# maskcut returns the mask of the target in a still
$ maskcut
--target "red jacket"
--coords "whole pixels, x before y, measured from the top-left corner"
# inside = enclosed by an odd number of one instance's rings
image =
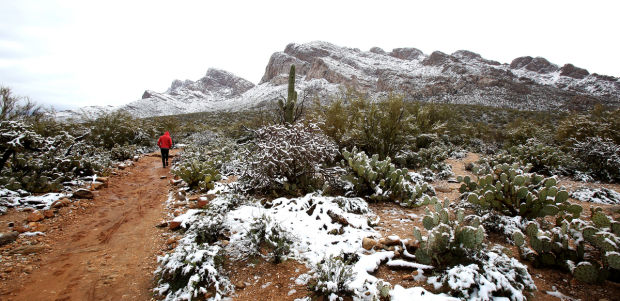
[[[172,144],[172,140],[168,131],[166,131],[163,135],[159,137],[157,144],[160,148],[167,148],[167,149],[171,148]]]

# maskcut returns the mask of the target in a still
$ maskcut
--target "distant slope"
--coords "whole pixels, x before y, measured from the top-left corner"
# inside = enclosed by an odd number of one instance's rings
[[[285,95],[288,72],[291,64],[295,64],[297,71],[297,88],[303,95],[315,95],[324,100],[348,88],[366,93],[373,97],[379,97],[390,92],[402,94],[409,100],[449,103],[474,104],[530,110],[587,109],[598,103],[615,107],[620,107],[620,80],[614,77],[595,74],[569,64],[560,67],[540,57],[533,58],[528,56],[516,58],[508,65],[483,58],[478,54],[464,50],[449,54],[436,51],[428,55],[415,48],[398,48],[388,52],[374,46],[368,52],[318,41],[302,44],[290,44],[281,52],[274,53],[270,58],[261,81],[257,85],[223,70],[209,69],[204,77],[196,81],[183,81],[175,80],[167,91],[161,93],[146,90],[142,98],[119,108],[140,117],[188,113],[205,111],[238,110],[259,106]]]

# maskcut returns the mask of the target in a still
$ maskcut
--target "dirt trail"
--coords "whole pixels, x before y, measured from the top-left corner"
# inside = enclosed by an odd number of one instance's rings
[[[162,246],[162,231],[154,227],[162,218],[164,206],[168,190],[168,180],[160,177],[168,175],[169,168],[162,169],[160,157],[145,156],[134,167],[127,169],[124,175],[110,178],[108,187],[99,191],[91,207],[70,222],[62,224],[56,234],[49,234],[49,250],[41,254],[41,262],[35,264],[40,267],[25,278],[17,277],[5,282],[0,299],[7,300],[152,300],[153,272],[156,266],[156,257]]]

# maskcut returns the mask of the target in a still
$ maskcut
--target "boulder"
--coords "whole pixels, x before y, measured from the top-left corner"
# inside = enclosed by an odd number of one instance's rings
[[[14,231],[11,232],[4,233],[0,233],[0,246],[10,243],[16,240],[20,232]]]
[[[47,210],[43,210],[42,212],[46,219],[47,218],[53,218],[55,215],[53,210],[49,210],[49,209]]]
[[[37,222],[43,220],[45,217],[43,213],[38,210],[35,210],[28,215],[27,220],[27,221],[32,222]]]
[[[560,75],[562,76],[566,76],[577,79],[582,79],[589,75],[589,73],[586,69],[578,68],[571,64],[566,64],[561,68],[560,69]]]
[[[370,250],[378,244],[376,240],[375,240],[371,238],[367,237],[362,240],[362,247],[367,250]]]
[[[170,230],[174,230],[180,228],[181,222],[177,221],[170,221],[169,223],[168,221],[168,226]]]
[[[73,193],[72,198],[81,199],[93,199],[94,197],[94,195],[92,191],[85,189],[80,188]]]

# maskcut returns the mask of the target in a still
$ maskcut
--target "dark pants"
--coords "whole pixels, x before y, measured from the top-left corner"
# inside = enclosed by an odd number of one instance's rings
[[[169,150],[168,148],[160,148],[161,152],[161,155],[163,167],[165,167],[170,164],[168,164]]]

